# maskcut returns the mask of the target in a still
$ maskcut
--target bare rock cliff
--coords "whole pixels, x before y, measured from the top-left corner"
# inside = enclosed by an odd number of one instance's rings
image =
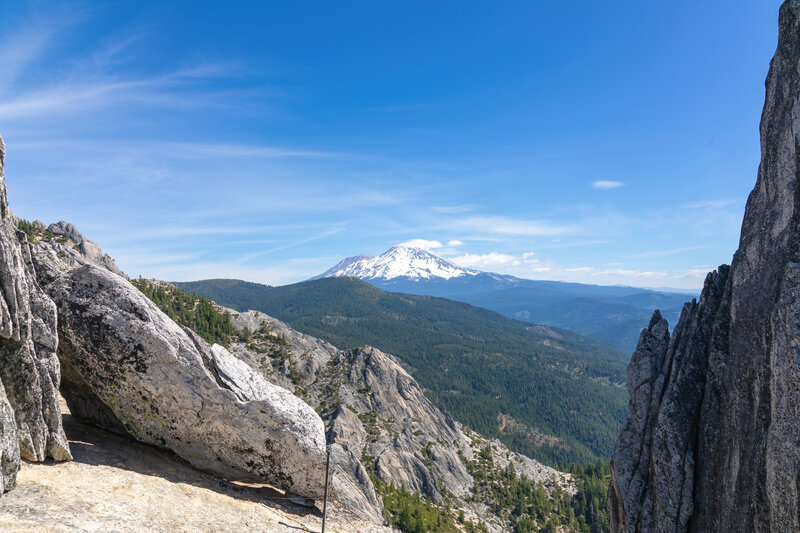
[[[56,353],[58,341],[56,326],[56,307],[38,285],[31,259],[30,249],[25,234],[17,229],[16,218],[9,208],[3,170],[5,159],[5,145],[0,138],[0,494],[13,487],[20,460],[41,461],[49,457],[58,460],[71,459],[68,443],[63,431],[60,411],[57,400],[60,376],[59,363]]]
[[[739,246],[730,267],[723,266],[708,276],[699,302],[687,303],[671,337],[666,323],[657,312],[641,338],[628,370],[631,401],[612,462],[612,483],[607,499],[614,532],[800,531],[800,339],[800,158],[800,0],[787,0],[780,9],[778,46],[766,81],[766,99],[761,122],[762,157],[756,185],[748,200]]]

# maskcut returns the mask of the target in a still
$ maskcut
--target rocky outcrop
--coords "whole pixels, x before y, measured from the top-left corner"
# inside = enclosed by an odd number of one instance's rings
[[[345,385],[337,389],[339,400],[357,413],[367,438],[361,441],[359,427],[349,434],[333,435],[333,442],[345,442],[359,457],[365,455],[375,460],[376,475],[385,483],[391,483],[428,496],[435,502],[441,503],[444,488],[458,496],[469,494],[473,480],[458,454],[471,457],[470,443],[449,414],[433,405],[424,395],[415,380],[388,355],[371,347],[344,352],[339,363],[347,373],[343,376]],[[344,413],[341,412],[333,418],[334,425]]]
[[[687,303],[671,337],[665,322],[656,314],[641,339],[629,367],[630,406],[612,462],[612,482],[608,500],[613,531],[706,532],[711,531],[794,532],[800,530],[800,324],[800,150],[800,70],[800,1],[790,0],[781,5],[779,41],[766,82],[766,100],[761,123],[762,158],[755,187],[748,200],[739,247],[730,266],[709,275],[699,302]]]
[[[694,511],[693,489],[700,417],[709,368],[708,361],[714,349],[712,337],[727,330],[725,292],[730,268],[723,266],[708,276],[699,302],[693,301],[685,305],[674,334],[670,337],[667,323],[656,310],[648,328],[642,332],[638,346],[628,367],[628,388],[631,398],[629,411],[623,422],[612,466],[614,479],[609,495],[609,514],[620,531],[684,531]],[[674,524],[675,528],[665,529],[664,524]]]
[[[89,264],[97,266],[124,277],[126,276],[116,265],[113,259],[102,251],[98,244],[83,237],[73,224],[63,221],[46,226],[38,220],[33,223],[35,230],[28,238],[31,243],[30,249],[36,268],[36,273],[40,283],[49,284],[63,273],[78,267]]]
[[[56,356],[57,342],[55,306],[37,283],[25,234],[17,229],[17,220],[9,208],[3,170],[5,159],[5,146],[0,138],[0,493],[13,487],[20,457],[30,461],[41,461],[49,457],[58,460],[71,459],[68,443],[63,431],[60,412],[57,401],[60,376],[58,360]]]
[[[234,327],[250,335],[247,341],[232,343],[231,353],[262,374],[266,379],[286,387],[300,395],[321,414],[328,426],[328,441],[331,445],[332,480],[342,504],[363,519],[382,523],[383,504],[368,473],[372,473],[382,484],[405,488],[442,504],[446,498],[450,505],[486,522],[493,531],[504,531],[508,526],[491,517],[491,511],[482,504],[471,501],[474,480],[466,465],[488,442],[462,428],[446,411],[427,399],[417,383],[392,356],[371,347],[343,351],[323,341],[296,331],[282,322],[259,312],[251,311],[240,313],[230,309],[219,308],[229,314]],[[552,489],[557,487],[571,491],[569,477],[528,458],[509,451],[498,441],[491,443],[496,462],[503,468],[512,461],[518,472]]]
[[[324,485],[325,444],[323,422],[308,405],[285,389],[272,384],[220,346],[210,346],[195,334],[178,326],[123,277],[92,265],[85,265],[62,274],[46,288],[58,305],[59,356],[63,369],[63,393],[72,413],[99,426],[130,436],[142,442],[170,449],[194,466],[232,480],[265,481],[294,494],[310,498],[321,498]]]
[[[365,468],[365,463],[381,481],[422,494],[437,502],[442,502],[443,484],[450,491],[464,497],[472,486],[472,478],[458,454],[459,450],[471,459],[470,443],[449,415],[432,404],[424,395],[414,379],[390,356],[371,347],[342,351],[321,340],[301,334],[278,320],[253,310],[242,314],[228,309],[236,328],[252,332],[249,342],[233,344],[231,352],[259,371],[268,379],[300,394],[323,415],[329,426],[328,441],[332,445],[333,483],[343,504],[362,518],[382,522],[383,505]]]

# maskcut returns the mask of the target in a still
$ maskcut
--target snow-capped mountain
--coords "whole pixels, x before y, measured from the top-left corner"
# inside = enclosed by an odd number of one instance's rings
[[[654,309],[658,308],[671,323],[676,323],[687,294],[669,293],[631,287],[589,285],[554,281],[521,279],[514,276],[465,268],[422,249],[403,246],[396,246],[377,257],[363,255],[348,257],[324,273],[312,279],[339,277],[352,277],[361,279],[378,288],[386,291],[448,298],[487,308],[515,319],[569,329],[603,341],[624,351],[630,351],[635,347],[643,324],[647,323]]]
[[[479,275],[479,271],[461,267],[445,259],[439,257],[423,249],[403,246],[394,246],[379,256],[375,257],[363,255],[348,257],[315,279],[331,277],[354,277],[366,280],[389,280],[397,278],[404,278],[410,280],[429,280],[437,278],[444,280]]]

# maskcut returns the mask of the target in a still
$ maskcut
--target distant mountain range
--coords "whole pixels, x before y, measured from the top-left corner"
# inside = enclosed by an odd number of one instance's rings
[[[442,403],[455,418],[487,436],[500,439],[510,447],[548,464],[586,463],[610,455],[627,401],[624,385],[628,356],[577,334],[514,320],[492,311],[448,299],[382,291],[361,280],[350,277],[313,280],[276,288],[237,280],[210,280],[176,283],[180,288],[240,311],[257,310],[279,319],[301,332],[321,338],[342,349],[370,345],[397,356],[432,398]]]
[[[671,325],[676,324],[683,306],[693,295],[687,292],[671,292],[622,286],[603,286],[586,284],[524,279],[512,276],[464,268],[423,249],[396,245],[377,257],[362,255],[347,258],[314,279],[334,277],[356,277],[387,291],[449,298],[486,308],[518,320],[568,329],[598,340],[625,352],[631,352],[635,347],[642,328],[646,327],[654,310],[658,308]]]

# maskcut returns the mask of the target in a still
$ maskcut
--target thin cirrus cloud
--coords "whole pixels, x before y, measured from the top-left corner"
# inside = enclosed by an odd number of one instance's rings
[[[474,232],[478,234],[488,234],[506,236],[529,237],[558,236],[573,233],[575,229],[571,226],[555,224],[545,220],[538,220],[518,219],[501,216],[472,216],[452,221],[452,225],[459,229]]]
[[[202,160],[207,159],[264,159],[287,158],[349,158],[349,154],[301,149],[292,147],[248,144],[162,141],[153,140],[138,142],[133,147],[129,140],[66,139],[51,139],[45,138],[27,142],[15,142],[14,150],[30,150],[40,152],[44,149],[60,149],[74,152],[85,152],[87,156],[91,154],[101,153],[120,158],[135,156],[140,157],[145,152],[150,159]]]
[[[40,57],[54,33],[51,28],[33,27],[15,35],[13,39],[5,39],[2,44],[4,52],[4,74],[0,79],[0,92],[4,92],[9,88],[14,86],[20,76],[30,64]]]
[[[0,43],[8,58],[0,84],[0,119],[8,120],[44,117],[49,119],[54,115],[70,115],[125,104],[145,105],[185,109],[191,109],[199,107],[240,106],[246,103],[246,93],[229,89],[221,91],[198,90],[197,83],[206,80],[226,78],[237,74],[239,69],[236,65],[225,63],[209,63],[144,75],[118,75],[119,59],[141,36],[127,37],[116,40],[99,49],[67,63],[69,67],[55,69],[37,83],[20,86],[25,74],[47,59],[57,50],[55,37],[66,32],[82,18],[71,14],[40,21],[23,30],[9,35]]]
[[[431,207],[432,211],[443,214],[462,214],[476,211],[480,207],[473,204],[464,204],[462,205],[440,206],[435,206]]]
[[[619,181],[605,180],[599,180],[592,182],[591,186],[596,189],[606,190],[618,188],[624,186],[624,183]]]
[[[701,245],[697,245],[686,247],[664,250],[646,252],[629,255],[625,257],[632,258],[639,258],[658,257],[672,255],[700,249],[707,247],[703,244]]]
[[[195,109],[199,107],[226,107],[233,106],[234,94],[203,92],[188,96],[177,89],[186,87],[193,81],[201,77],[212,78],[219,72],[212,69],[199,68],[172,72],[161,76],[125,79],[101,75],[92,81],[87,82],[70,79],[49,87],[31,90],[13,98],[0,101],[0,118],[5,119],[33,118],[44,115],[49,117],[53,114],[68,115],[123,104],[132,104],[185,109]]]

